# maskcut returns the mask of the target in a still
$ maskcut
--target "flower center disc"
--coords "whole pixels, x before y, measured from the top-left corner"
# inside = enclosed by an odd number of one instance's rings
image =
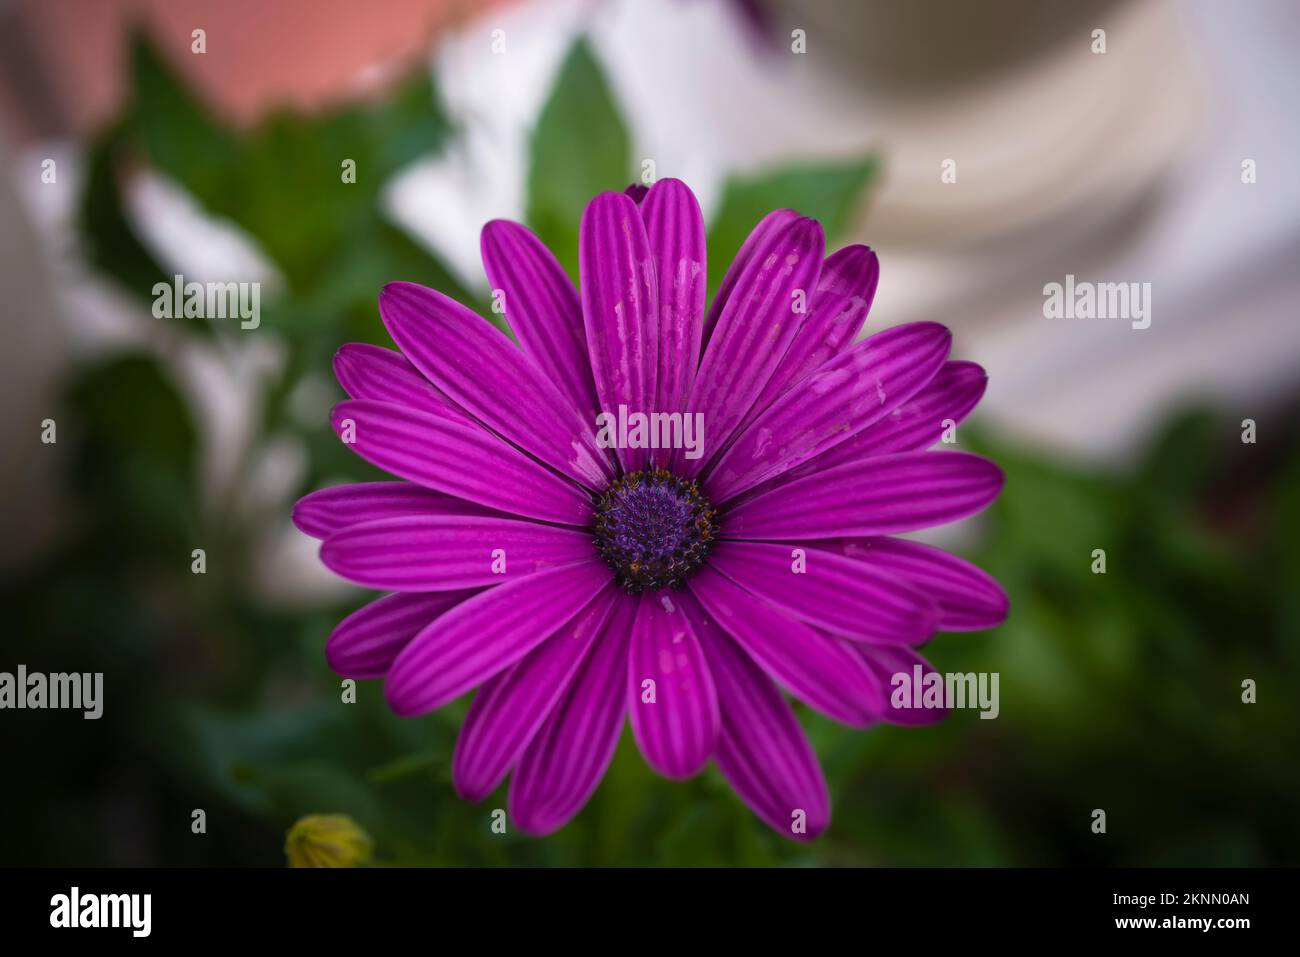
[[[598,500],[593,530],[599,554],[614,571],[616,581],[631,593],[680,586],[691,573],[702,564],[719,533],[716,511],[701,494],[696,481],[680,479],[664,468],[633,472],[614,481]]]

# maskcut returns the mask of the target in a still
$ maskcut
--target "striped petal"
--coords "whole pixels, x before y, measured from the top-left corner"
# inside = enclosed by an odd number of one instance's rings
[[[658,292],[653,261],[644,224],[635,202],[623,193],[600,193],[586,207],[580,225],[579,265],[582,302],[588,349],[602,411],[617,414],[621,405],[630,412],[645,414],[654,410],[659,344]],[[646,463],[647,450],[619,448],[616,453],[626,472],[638,469]]]
[[[477,802],[495,790],[568,688],[620,596],[613,588],[605,590],[581,613],[508,670],[489,680],[474,698],[457,741],[453,762],[453,781],[460,796]]]
[[[795,618],[847,638],[864,641],[919,644],[931,637],[939,615],[933,602],[905,580],[832,552],[766,543],[728,541],[719,543],[709,557],[709,564],[753,596],[758,596]]]
[[[795,311],[797,295],[814,289],[820,271],[825,239],[820,225],[812,219],[800,219],[764,238],[754,246],[752,257],[737,280],[705,351],[692,391],[689,410],[702,416],[708,443],[704,457],[687,460],[679,449],[675,457],[676,467],[688,477],[696,475],[716,451],[721,450],[754,403],[786,351],[804,317]]]
[[[637,600],[620,593],[602,634],[596,640],[568,690],[524,752],[511,779],[508,801],[510,817],[523,832],[538,836],[554,832],[577,814],[593,793],[613,757],[625,716],[628,645],[638,606]]]
[[[509,667],[579,614],[604,588],[611,587],[607,566],[596,561],[550,569],[491,588],[457,606],[420,632],[399,654],[386,678],[385,693],[393,712],[404,717],[433,711]]]
[[[481,428],[457,423],[406,407],[366,400],[349,400],[336,405],[330,418],[336,434],[365,460],[387,471],[431,489],[509,513],[544,520],[586,526],[591,516],[587,494]]]
[[[885,534],[922,529],[955,521],[980,511],[996,498],[1003,484],[1003,472],[991,461],[968,453],[935,451],[884,456],[821,471],[773,489],[760,496],[737,504],[725,513],[725,533],[730,537],[749,539],[802,540]]]
[[[753,258],[756,250],[770,237],[801,218],[796,211],[788,209],[777,209],[767,214],[751,231],[730,263],[711,302],[703,325],[702,342],[707,345],[740,278]]]
[[[326,644],[325,653],[328,664],[340,676],[359,680],[384,677],[399,653],[422,630],[441,615],[478,593],[477,589],[433,593],[393,594],[369,603],[345,618],[335,627]]]
[[[591,487],[599,487],[612,473],[608,460],[595,444],[594,430],[539,367],[487,320],[435,290],[405,282],[385,285],[378,303],[385,325],[405,355],[440,390],[485,426],[556,470]]]
[[[399,591],[433,591],[497,585],[555,567],[588,560],[596,553],[591,536],[584,532],[522,520],[490,516],[465,516],[407,515],[349,526],[324,541],[320,553],[322,562],[339,576],[366,587]]]
[[[520,224],[497,219],[485,225],[481,234],[481,253],[487,277],[493,289],[503,292],[506,319],[525,353],[566,395],[575,409],[593,418],[599,407],[586,346],[581,306],[576,288],[554,255],[533,233]]]
[[[945,704],[937,707],[924,707],[923,690],[914,691],[917,685],[918,667],[923,688],[924,676],[935,672],[933,666],[914,650],[905,646],[863,646],[857,646],[865,662],[877,677],[884,689],[885,698],[882,719],[889,723],[904,726],[928,726],[942,721],[951,711]]]
[[[756,484],[791,468],[844,441],[888,415],[891,410],[925,387],[942,365],[951,345],[951,333],[939,323],[913,323],[885,330],[857,343],[819,368],[761,414],[712,467],[708,479],[709,495],[716,501],[725,501]]]
[[[884,419],[858,435],[859,443],[845,452],[857,457],[926,450],[941,440],[945,430],[963,421],[976,406],[986,390],[988,380],[985,370],[976,363],[964,361],[947,362],[927,386]],[[825,467],[840,463],[829,457]]]
[[[868,537],[818,542],[818,546],[874,566],[908,580],[932,598],[939,607],[939,629],[946,631],[971,631],[992,628],[1002,623],[1008,614],[1009,604],[1005,592],[993,577],[974,565],[941,549],[923,543],[887,537]]]
[[[964,361],[948,361],[921,391],[891,411],[889,415],[843,442],[798,465],[767,480],[742,493],[740,499],[747,500],[796,479],[852,462],[860,462],[865,469],[870,467],[866,459],[889,454],[925,450],[940,440],[947,428],[962,422],[978,403],[987,386],[987,374],[978,364]]]
[[[752,657],[768,675],[796,697],[832,719],[849,726],[866,727],[880,718],[880,685],[856,651],[843,642],[826,636],[786,615],[767,602],[744,590],[724,575],[706,566],[691,579],[690,589],[710,618]]]
[[[348,526],[381,519],[409,515],[489,515],[495,513],[483,506],[411,483],[398,481],[345,484],[318,490],[299,499],[292,510],[292,519],[299,530],[312,537],[323,539]]]
[[[665,179],[659,181],[650,189],[641,206],[657,281],[658,322],[659,342],[654,411],[684,412],[693,384],[700,351],[707,278],[704,223],[698,203],[692,192],[680,180]],[[670,449],[654,449],[650,454],[656,465],[663,466],[669,462]]]
[[[336,352],[333,364],[336,377],[348,396],[354,399],[368,399],[401,405],[467,424],[471,422],[464,412],[434,386],[401,353],[370,344],[350,343],[343,346]]]
[[[632,728],[638,744],[648,764],[661,775],[676,779],[688,778],[703,768],[714,749],[720,719],[717,701],[703,652],[683,609],[670,592],[662,591],[642,595],[633,634],[629,663],[627,691]]]
[[[699,628],[716,686],[722,718],[715,757],[719,769],[745,804],[777,833],[798,841],[812,841],[829,825],[831,810],[827,786],[815,753],[788,703],[775,685],[733,641],[713,629]]]
[[[789,389],[851,345],[866,319],[879,281],[879,263],[875,253],[867,246],[855,245],[841,249],[827,258],[823,265],[816,292],[811,301],[809,313],[745,421],[746,425]]]

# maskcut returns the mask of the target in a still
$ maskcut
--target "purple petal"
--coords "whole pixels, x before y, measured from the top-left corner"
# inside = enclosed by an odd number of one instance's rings
[[[926,450],[940,440],[950,419],[953,426],[959,423],[975,408],[985,391],[988,380],[985,370],[974,362],[952,361],[945,364],[927,386],[881,421],[859,434],[853,449],[844,451],[855,457]],[[831,459],[824,468],[841,462]]]
[[[457,742],[453,763],[453,780],[458,793],[467,800],[478,801],[495,790],[568,688],[597,635],[601,634],[619,594],[615,589],[606,589],[580,614],[509,669],[488,681],[474,697]]]
[[[917,542],[885,537],[867,537],[818,542],[818,546],[877,567],[907,580],[929,595],[938,605],[940,614],[938,628],[944,631],[970,631],[994,628],[1005,620],[1010,606],[1005,592],[994,578],[976,566],[939,548]]]
[[[748,500],[796,479],[852,462],[859,462],[866,468],[871,467],[863,460],[882,455],[923,450],[935,444],[942,436],[946,422],[960,423],[977,405],[987,386],[987,375],[978,364],[964,361],[948,361],[922,390],[877,422],[852,437],[805,462],[755,486],[742,494],[741,499]]]
[[[379,308],[386,327],[406,356],[439,389],[487,427],[555,469],[591,487],[601,487],[612,472],[608,458],[595,446],[593,425],[586,421],[538,366],[487,320],[437,291],[403,281],[386,285],[380,295]]]
[[[657,290],[653,260],[645,227],[634,201],[622,193],[602,193],[593,198],[584,211],[580,226],[579,265],[582,302],[588,349],[601,410],[616,415],[622,405],[632,414],[654,411],[659,342]],[[646,450],[618,448],[616,452],[626,471],[633,471],[646,463]]]
[[[407,515],[489,515],[495,513],[481,505],[408,482],[396,481],[347,484],[317,490],[298,500],[293,509],[292,518],[299,530],[315,538],[323,539],[348,526],[381,519]]]
[[[422,630],[441,615],[478,593],[477,589],[431,593],[393,594],[369,603],[347,617],[336,626],[328,639],[325,650],[327,662],[334,671],[343,677],[361,680],[385,676],[399,652]]]
[[[581,306],[576,288],[556,258],[534,234],[522,225],[504,220],[495,220],[484,226],[481,236],[481,254],[488,279],[492,287],[505,293],[505,316],[524,351],[567,396],[575,409],[594,418],[599,407],[587,352]]]
[[[731,296],[739,279],[752,259],[757,248],[773,235],[801,218],[796,211],[788,209],[777,209],[767,214],[754,228],[747,237],[726,271],[710,306],[703,325],[702,343],[708,343],[727,303]]]
[[[863,328],[876,294],[880,273],[879,261],[875,251],[864,245],[850,245],[829,256],[823,264],[810,315],[783,360],[778,372],[791,386],[852,344]]]
[[[783,358],[752,408],[745,425],[792,387],[852,344],[867,317],[879,280],[879,263],[875,253],[867,246],[853,245],[842,249],[828,257],[823,265],[815,295],[811,298],[809,313]]]
[[[906,726],[925,726],[941,722],[951,711],[946,707],[914,707],[914,699],[908,692],[916,682],[915,666],[920,666],[922,675],[935,672],[930,663],[914,650],[905,646],[873,646],[859,645],[858,648],[865,662],[881,682],[884,696],[882,719],[892,724]],[[905,684],[895,678],[900,675],[906,675],[909,681]]]
[[[639,207],[648,193],[650,189],[641,183],[632,183],[623,191],[625,195],[632,199]]]
[[[545,724],[526,748],[511,779],[508,801],[510,817],[523,832],[539,836],[551,833],[569,821],[585,805],[609,765],[617,745],[625,714],[629,640],[638,607],[636,599],[618,592],[611,616],[561,701],[555,707]]]
[[[658,324],[659,336],[656,396],[654,411],[685,412],[700,354],[703,316],[707,281],[704,225],[698,202],[690,190],[680,180],[666,179],[656,183],[641,206],[657,280]],[[671,450],[659,449],[650,452],[657,465],[667,465]]]
[[[796,291],[813,291],[818,278],[825,239],[820,225],[812,219],[800,219],[762,239],[754,246],[751,259],[737,280],[703,356],[689,402],[689,410],[702,415],[708,444],[704,456],[690,461],[678,449],[674,460],[687,477],[697,474],[710,459],[710,451],[720,450],[749,410],[784,355],[803,318],[794,311]]]
[[[400,353],[374,345],[350,342],[336,352],[333,365],[336,377],[348,396],[354,399],[366,399],[402,405],[465,424],[472,424],[464,412],[434,386]]]
[[[393,712],[404,717],[435,710],[513,664],[579,614],[611,582],[607,567],[597,560],[536,573],[489,589],[463,603],[425,628],[398,656],[387,677],[385,693]]]
[[[398,591],[431,591],[497,585],[551,568],[588,560],[596,553],[592,537],[585,532],[516,519],[487,516],[406,515],[349,526],[324,541],[320,554],[322,562],[339,576],[366,587]]]
[[[887,534],[922,529],[951,522],[981,511],[997,497],[1004,481],[1002,472],[993,462],[968,453],[935,451],[883,456],[831,468],[772,489],[761,495],[738,504],[726,511],[724,528],[726,536],[747,539],[801,540]]]
[[[365,400],[349,400],[336,405],[330,418],[334,429],[363,458],[382,469],[426,487],[513,514],[550,521],[585,526],[592,519],[587,494],[479,427],[463,425],[401,406]]]
[[[632,636],[627,691],[632,728],[638,744],[648,764],[659,773],[673,779],[686,779],[701,770],[714,750],[720,720],[714,688],[702,650],[676,595],[662,591],[643,595]]]
[[[944,364],[932,381],[913,397],[891,411],[889,415],[846,441],[788,473],[777,477],[777,482],[873,457],[899,453],[924,451],[939,441],[948,427],[960,423],[977,405],[987,386],[987,375],[980,365],[964,361],[951,361]]]
[[[755,660],[767,674],[795,696],[832,719],[849,726],[864,727],[880,718],[880,684],[854,649],[787,616],[767,602],[751,594],[712,568],[704,567],[692,578],[689,588],[711,618]]]
[[[816,549],[765,543],[727,541],[718,543],[707,562],[753,596],[760,596],[795,618],[847,638],[866,641],[921,644],[934,632],[938,613],[934,603],[907,581],[840,555]]]
[[[890,411],[924,387],[941,367],[951,345],[951,332],[938,323],[914,323],[887,329],[859,342],[818,369],[786,393],[757,418],[710,469],[707,486],[711,499],[723,502],[758,483],[802,463],[844,441],[888,415]]]
[[[715,682],[723,720],[714,759],[737,794],[762,821],[784,836],[799,841],[812,841],[830,822],[830,800],[818,760],[794,713],[775,685],[737,645],[714,628],[697,626]]]

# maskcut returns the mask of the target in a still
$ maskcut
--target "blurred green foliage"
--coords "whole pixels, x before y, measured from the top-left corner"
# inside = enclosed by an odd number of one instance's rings
[[[530,144],[527,215],[529,223],[567,269],[575,284],[578,280],[578,238],[581,212],[592,196],[601,191],[624,189],[633,178],[631,151],[625,126],[603,75],[586,41],[575,43],[561,66],[557,80],[540,114]]]
[[[715,290],[753,225],[775,208],[791,208],[822,223],[829,244],[846,230],[857,204],[856,200],[878,172],[878,161],[873,155],[847,162],[812,164],[795,168],[784,168],[751,177],[732,178],[727,184],[720,207],[708,232],[708,268],[710,289]]]
[[[347,813],[374,838],[376,862],[389,865],[1266,864],[1300,860],[1295,683],[1300,679],[1300,463],[1292,420],[1263,446],[1243,446],[1229,424],[1203,412],[1174,421],[1133,468],[1103,472],[1050,461],[964,426],[963,444],[996,457],[1009,480],[966,553],[1007,586],[1013,615],[992,633],[940,636],[926,651],[940,670],[1000,672],[1001,717],[991,722],[965,711],[932,728],[847,730],[800,709],[833,789],[834,825],[810,847],[785,842],[752,817],[713,768],[684,785],[656,778],[625,735],[605,782],[575,822],[547,840],[490,833],[490,809],[504,806],[504,789],[477,807],[455,798],[449,763],[467,700],[413,721],[391,716],[377,681],[361,685],[356,705],[344,705],[321,650],[331,627],[370,595],[285,610],[263,597],[276,583],[259,580],[261,531],[287,520],[288,501],[271,513],[203,493],[197,481],[200,434],[172,370],[139,354],[84,368],[70,388],[60,424],[73,447],[64,488],[72,517],[59,549],[3,586],[12,660],[40,670],[105,671],[106,713],[97,723],[50,711],[7,715],[6,766],[25,782],[0,792],[7,829],[0,864],[282,864],[285,830],[308,813]],[[251,235],[287,278],[258,333],[284,342],[287,361],[265,398],[260,439],[289,436],[309,449],[312,466],[300,492],[330,480],[375,474],[334,442],[324,423],[296,419],[290,398],[344,340],[388,341],[375,315],[375,295],[385,281],[411,278],[473,302],[436,259],[383,219],[375,203],[384,178],[455,136],[423,76],[382,104],[310,116],[280,115],[241,133],[212,120],[143,41],[134,49],[135,106],[94,145],[82,211],[86,245],[99,269],[143,300],[161,269],[122,210],[125,174],[146,162]],[[579,211],[591,193],[631,180],[626,132],[589,50],[574,47],[534,135],[530,222],[573,268]],[[711,269],[720,267],[761,214],[783,204],[823,218],[833,238],[875,167],[867,158],[837,167],[789,169],[732,184],[710,230]],[[339,158],[357,159],[357,186],[339,184]],[[190,574],[190,548],[206,547],[208,574]],[[1108,834],[1090,833],[1091,809],[1107,809]],[[1242,679],[1259,682],[1259,704],[1241,704]],[[186,335],[249,335],[193,322]],[[190,833],[191,809],[207,810],[208,834]],[[1108,574],[1091,574],[1092,549],[1107,549]]]

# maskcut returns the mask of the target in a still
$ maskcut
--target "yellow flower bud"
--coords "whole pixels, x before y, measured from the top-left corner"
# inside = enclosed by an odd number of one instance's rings
[[[372,839],[356,822],[346,815],[332,814],[315,814],[306,816],[297,821],[288,832],[285,845],[289,866],[297,868],[316,867],[355,867],[365,865],[370,859],[373,849]]]

